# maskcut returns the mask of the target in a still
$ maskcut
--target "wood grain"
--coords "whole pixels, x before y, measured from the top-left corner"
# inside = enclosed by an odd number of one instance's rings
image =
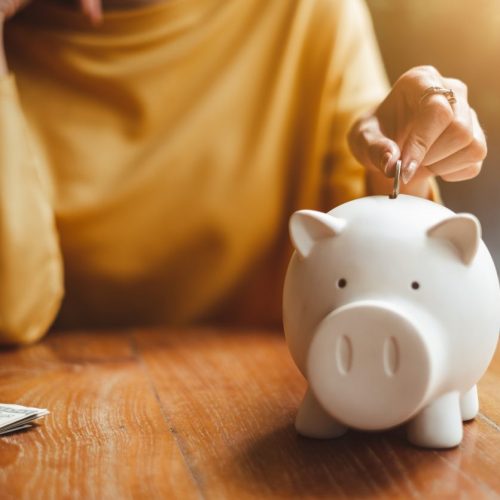
[[[0,359],[0,401],[50,408],[51,413],[40,426],[33,430],[4,437],[0,441],[0,499],[62,498],[90,499],[145,498],[168,498],[178,487],[183,493],[183,498],[197,498],[197,490],[164,414],[157,402],[148,377],[134,353],[130,335],[88,334],[75,334],[50,337],[41,344],[26,349],[2,353]]]
[[[292,421],[306,385],[291,360],[280,332],[207,329],[109,332],[70,332],[52,335],[36,346],[20,350],[0,352],[0,401],[48,407],[53,413],[35,430],[0,438],[0,498],[231,498],[420,498],[500,498],[500,351],[480,385],[481,415],[473,422],[466,424],[463,444],[451,451],[418,450],[407,443],[402,428],[383,433],[351,432],[336,441],[315,441],[296,436]]]

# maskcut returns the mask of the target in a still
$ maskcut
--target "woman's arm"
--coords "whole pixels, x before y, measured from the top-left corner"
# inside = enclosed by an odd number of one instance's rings
[[[474,177],[480,172],[487,150],[485,137],[475,112],[469,105],[466,86],[459,80],[442,77],[434,67],[423,66],[411,69],[400,77],[384,100],[374,111],[363,116],[353,126],[349,135],[349,141],[352,152],[367,169],[367,186],[371,194],[388,193],[387,177],[394,176],[395,163],[399,158],[402,162],[402,192],[419,196],[429,196],[431,178],[439,176],[448,181],[463,181]],[[433,89],[454,93],[451,99]]]
[[[427,66],[410,69],[390,88],[387,82],[368,10],[363,0],[345,0],[339,3],[342,12],[338,30],[336,49],[332,59],[335,72],[340,78],[332,79],[334,110],[332,117],[333,131],[329,147],[336,164],[329,180],[336,202],[367,194],[389,194],[392,189],[396,160],[402,159],[403,175],[400,192],[423,197],[434,197],[437,191],[434,177],[438,176],[447,181],[465,180],[478,175],[486,152],[486,141],[475,112],[469,106],[466,86],[458,80],[444,77],[433,67]],[[453,90],[457,102],[450,104],[444,95],[429,93],[423,100],[422,97],[430,87],[440,87]],[[344,190],[337,188],[343,182]],[[356,188],[347,189],[350,184]],[[359,186],[363,179],[363,189]]]
[[[0,43],[0,344],[16,344],[33,342],[42,336],[48,329],[58,311],[63,292],[63,281],[62,262],[52,208],[49,199],[48,190],[40,160],[31,141],[17,93],[14,76],[8,73],[2,39]],[[0,30],[3,31],[3,14]]]
[[[3,34],[4,23],[30,1],[28,0],[0,0],[0,344],[17,344],[33,342],[45,334],[57,314],[63,295],[63,267],[54,215],[50,200],[48,176],[34,145],[30,139],[29,132],[18,96],[14,75],[9,73],[4,49]],[[95,24],[101,21],[101,0],[79,0],[82,14]]]

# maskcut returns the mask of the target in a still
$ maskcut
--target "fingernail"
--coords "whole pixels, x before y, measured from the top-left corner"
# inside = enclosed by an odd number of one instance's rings
[[[387,152],[382,156],[381,166],[386,176],[390,176],[390,169],[391,165],[392,153],[391,152]]]
[[[413,177],[417,169],[417,162],[413,160],[404,168],[403,167],[402,175],[402,179],[404,183],[404,184],[408,184]]]

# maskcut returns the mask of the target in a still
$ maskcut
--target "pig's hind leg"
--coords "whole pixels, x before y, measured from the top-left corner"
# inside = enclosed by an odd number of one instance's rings
[[[479,411],[479,403],[478,398],[477,387],[475,384],[470,390],[464,393],[460,397],[460,407],[462,420],[465,421],[470,420],[476,417]]]
[[[418,413],[408,424],[407,431],[409,441],[418,446],[429,448],[450,448],[459,445],[462,439],[463,434],[463,430],[460,400],[460,395],[456,390],[445,394],[435,400]]]
[[[322,439],[326,439],[338,437],[346,433],[347,428],[338,422],[325,411],[318,402],[309,387],[299,408],[295,423],[295,427],[298,433],[306,437]]]

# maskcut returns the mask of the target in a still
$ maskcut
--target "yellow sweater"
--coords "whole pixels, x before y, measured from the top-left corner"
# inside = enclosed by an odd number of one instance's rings
[[[282,279],[288,255],[287,219],[293,210],[306,207],[326,209],[365,193],[364,171],[349,154],[344,135],[356,115],[382,99],[388,89],[367,12],[362,0],[172,0],[130,10],[105,12],[103,24],[94,28],[74,9],[52,0],[37,1],[7,23],[5,36],[10,75],[0,82],[0,342],[30,342],[45,334],[59,312],[60,325],[81,327],[184,322],[226,318],[251,323],[279,321]]]

